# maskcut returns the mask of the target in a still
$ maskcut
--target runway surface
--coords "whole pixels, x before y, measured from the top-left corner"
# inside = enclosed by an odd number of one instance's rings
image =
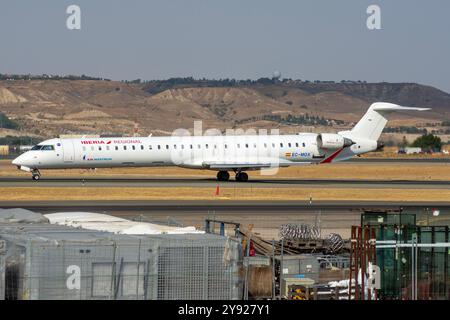
[[[61,211],[132,211],[136,212],[143,211],[163,212],[168,213],[180,212],[185,214],[208,211],[223,212],[243,212],[248,213],[252,212],[264,215],[269,215],[279,212],[294,212],[301,213],[315,212],[318,210],[331,212],[342,211],[381,210],[397,210],[402,207],[405,210],[415,210],[437,209],[450,212],[450,200],[447,202],[435,202],[431,203],[423,202],[401,202],[379,201],[274,201],[267,200],[263,201],[219,201],[181,200],[168,201],[146,200],[130,201],[132,200],[114,200],[108,201],[100,200],[96,201],[91,200],[87,201],[0,201],[0,208],[15,208],[19,207],[31,210],[50,212]]]
[[[355,180],[333,179],[266,179],[256,178],[244,183],[231,180],[227,182],[219,182],[213,178],[177,178],[163,177],[141,178],[100,178],[92,177],[84,179],[78,178],[47,177],[43,177],[38,181],[34,181],[27,177],[0,177],[0,187],[98,187],[181,187],[210,188],[219,185],[223,187],[256,188],[267,188],[300,187],[304,186],[320,188],[367,188],[418,189],[450,189],[450,181],[429,181],[419,180],[415,181],[405,180]]]

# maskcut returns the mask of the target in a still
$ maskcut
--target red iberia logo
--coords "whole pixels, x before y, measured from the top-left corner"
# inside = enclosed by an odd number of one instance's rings
[[[137,139],[122,139],[118,140],[83,140],[82,139],[81,144],[94,145],[101,145],[106,144],[108,145],[112,143],[117,144],[140,144],[142,143],[141,140]]]
[[[110,144],[111,142],[110,140],[105,142],[104,140],[82,140],[81,143],[84,144],[96,144],[94,145],[103,144]]]

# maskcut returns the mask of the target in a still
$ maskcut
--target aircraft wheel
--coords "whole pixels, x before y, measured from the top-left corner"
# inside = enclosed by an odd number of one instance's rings
[[[217,180],[220,181],[228,181],[230,177],[229,173],[226,171],[219,171],[217,174]]]
[[[33,174],[32,177],[32,179],[36,181],[40,179],[40,175],[38,174]]]
[[[247,182],[248,180],[248,175],[244,172],[240,172],[236,174],[236,181],[243,182]]]

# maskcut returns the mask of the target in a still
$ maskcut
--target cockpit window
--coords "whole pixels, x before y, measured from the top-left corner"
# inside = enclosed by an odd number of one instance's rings
[[[52,145],[37,145],[31,148],[32,151],[43,150],[55,150],[54,146]]]

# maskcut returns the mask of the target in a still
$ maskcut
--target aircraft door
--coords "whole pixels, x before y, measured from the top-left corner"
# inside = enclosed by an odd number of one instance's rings
[[[63,158],[64,162],[73,162],[75,157],[75,153],[74,149],[73,140],[69,139],[62,139],[61,142],[62,142],[63,154]]]

